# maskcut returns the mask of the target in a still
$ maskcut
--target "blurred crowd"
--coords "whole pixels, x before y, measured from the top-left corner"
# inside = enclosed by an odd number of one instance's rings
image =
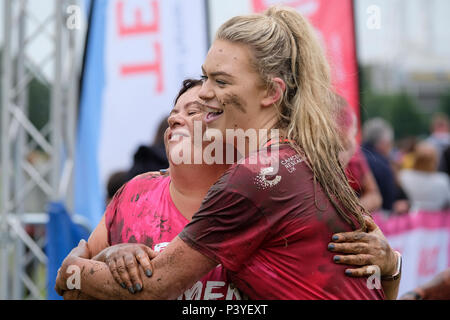
[[[416,137],[411,137],[395,143],[393,127],[381,118],[372,119],[364,123],[362,131],[363,135],[362,152],[363,152],[375,179],[382,198],[381,210],[388,213],[399,214],[420,211],[442,211],[450,208],[450,184],[449,180],[450,158],[450,122],[447,116],[443,114],[435,114],[430,129],[431,135],[423,140]]]

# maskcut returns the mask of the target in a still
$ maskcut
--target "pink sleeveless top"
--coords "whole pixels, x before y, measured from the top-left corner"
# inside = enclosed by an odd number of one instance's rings
[[[105,215],[105,221],[108,234],[108,243],[112,245],[123,243],[141,243],[151,247],[154,251],[159,252],[173,239],[178,235],[189,222],[179,211],[175,206],[169,193],[170,177],[162,177],[158,175],[144,174],[135,178],[123,186],[116,194],[106,210]],[[226,270],[220,265],[181,295],[178,299],[193,300],[241,300],[241,294],[227,278]]]

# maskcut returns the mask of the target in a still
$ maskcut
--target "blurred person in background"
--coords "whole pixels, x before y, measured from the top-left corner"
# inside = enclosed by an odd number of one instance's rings
[[[442,172],[446,173],[449,178],[450,178],[450,146],[446,148],[446,149],[443,153],[440,161],[441,165]]]
[[[377,183],[380,192],[382,196],[382,209],[387,212],[402,213],[408,212],[409,206],[407,198],[402,189],[398,186],[396,177],[389,157],[393,146],[394,133],[392,127],[384,120],[380,118],[375,118],[366,122],[363,127],[363,145],[362,150]]]
[[[408,169],[402,170],[399,174],[399,180],[403,189],[407,195],[410,201],[412,210],[415,211],[419,210],[438,211],[449,208],[450,202],[450,182],[448,177],[445,173],[437,172],[438,162],[438,153],[434,146],[426,142],[422,142],[416,146],[414,154],[414,161],[412,169]]]
[[[163,168],[168,168],[169,165],[164,144],[164,134],[168,126],[167,122],[167,118],[163,118],[160,123],[157,130],[154,140],[153,144],[151,146],[141,145],[138,149],[134,155],[132,167],[129,169],[128,174],[127,181],[131,179],[140,174],[148,172],[157,171]]]
[[[401,296],[399,300],[450,300],[450,267],[434,277],[433,279],[425,284],[418,287],[413,290],[408,292]]]
[[[438,166],[438,170],[442,171],[445,169],[443,168],[444,164],[441,161],[443,153],[450,145],[450,122],[446,114],[438,113],[433,116],[431,127],[431,135],[426,141],[435,147],[437,152],[438,162],[439,160]]]
[[[397,143],[398,148],[395,155],[394,163],[396,172],[405,169],[412,169],[414,162],[414,151],[418,141],[417,137],[406,137]]]
[[[164,134],[168,126],[166,118],[163,118],[159,124],[152,146],[141,145],[135,153],[133,157],[133,162],[131,168],[126,171],[119,171],[112,174],[109,178],[107,184],[107,190],[106,205],[110,202],[115,193],[127,182],[136,176],[148,172],[157,171],[162,168],[168,168],[169,165],[164,144]]]
[[[107,191],[106,202],[106,206],[109,204],[112,199],[114,195],[128,180],[128,172],[126,171],[117,171],[110,176],[107,182]]]
[[[365,158],[362,154],[356,138],[358,130],[356,115],[344,99],[338,96],[337,122],[339,131],[343,145],[344,151],[340,151],[339,158],[344,169],[350,185],[357,194],[363,206],[370,212],[374,212],[381,208],[382,198],[375,180]]]

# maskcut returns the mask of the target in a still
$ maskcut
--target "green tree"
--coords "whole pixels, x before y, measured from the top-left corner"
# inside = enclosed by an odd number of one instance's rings
[[[439,111],[449,116],[450,118],[450,87],[447,92],[442,95],[440,101],[440,109]]]
[[[391,124],[394,130],[396,139],[400,139],[405,137],[414,136],[426,135],[428,130],[429,116],[420,111],[414,98],[405,92],[401,92],[392,94],[384,94],[374,93],[370,81],[370,68],[364,67],[360,71],[361,81],[361,119],[363,123],[368,120],[377,117],[383,118]]]

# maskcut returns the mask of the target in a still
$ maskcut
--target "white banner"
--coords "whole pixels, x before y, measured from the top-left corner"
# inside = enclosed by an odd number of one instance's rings
[[[106,83],[104,93],[104,104],[100,139],[99,160],[101,164],[100,173],[103,184],[113,171],[128,167],[138,144],[149,144],[161,119],[167,117],[172,107],[175,96],[181,86],[182,80],[189,76],[198,78],[201,72],[201,67],[207,51],[206,29],[203,5],[204,1],[156,0],[145,1],[141,0],[113,0],[109,4],[105,54],[106,70]]]
[[[173,105],[174,98],[181,87],[182,81],[188,77],[200,78],[202,64],[207,52],[207,31],[205,5],[204,0],[104,0],[95,2],[89,39],[81,104],[81,113],[78,144],[78,160],[76,190],[76,209],[77,213],[87,216],[94,226],[98,222],[103,212],[104,193],[106,181],[113,172],[127,169],[131,166],[134,153],[141,144],[150,145],[161,120],[167,117]],[[99,194],[95,188],[102,190]]]
[[[440,272],[450,267],[450,212],[421,212],[387,218],[380,214],[374,215],[375,221],[386,236],[392,248],[400,252],[403,257],[403,261],[402,276],[399,291],[399,297],[405,293],[429,281]]]

